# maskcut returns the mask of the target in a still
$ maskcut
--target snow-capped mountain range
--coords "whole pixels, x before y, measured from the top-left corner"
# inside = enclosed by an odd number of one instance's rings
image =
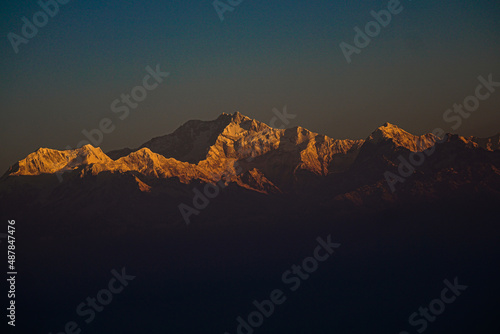
[[[348,170],[355,161],[362,149],[368,146],[391,143],[393,151],[402,148],[413,152],[422,151],[434,145],[438,137],[432,134],[415,136],[394,125],[387,123],[377,129],[365,140],[335,139],[315,133],[300,127],[288,129],[276,129],[236,112],[232,115],[223,113],[214,121],[189,121],[170,134],[152,139],[134,150],[128,148],[104,153],[101,149],[88,145],[72,150],[61,151],[45,148],[41,148],[10,168],[6,175],[13,176],[21,176],[77,172],[81,175],[96,175],[103,172],[120,173],[135,172],[148,177],[167,178],[176,177],[185,184],[197,179],[206,182],[218,182],[224,175],[228,181],[234,181],[241,175],[252,171],[276,184],[288,183],[297,173],[304,171],[323,176]],[[500,146],[500,139],[498,135],[488,138],[456,137],[470,148],[482,148],[489,151],[499,150]],[[241,166],[241,172],[236,172],[237,166]]]
[[[45,148],[40,148],[12,166],[0,179],[0,201],[22,208],[26,203],[53,208],[54,212],[59,212],[62,203],[69,211],[89,206],[97,210],[111,210],[98,208],[102,202],[112,198],[123,208],[120,214],[142,205],[179,217],[178,203],[192,203],[194,188],[209,184],[223,184],[232,200],[246,196],[271,196],[277,198],[296,196],[297,203],[307,203],[341,211],[347,208],[360,207],[378,209],[421,201],[431,201],[449,196],[485,194],[491,198],[500,198],[500,135],[487,138],[466,137],[448,134],[442,140],[433,134],[413,135],[395,125],[386,123],[371,133],[365,140],[335,139],[302,128],[276,129],[236,112],[232,114],[222,114],[213,121],[190,120],[170,134],[152,139],[135,149],[128,148],[104,153],[101,149],[89,145],[73,150],[62,151]],[[425,159],[414,166],[402,166],[412,160],[417,152]]]

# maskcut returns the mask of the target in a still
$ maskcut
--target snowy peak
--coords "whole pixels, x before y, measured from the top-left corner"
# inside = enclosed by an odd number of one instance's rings
[[[260,122],[243,115],[237,112],[231,116],[230,121],[219,135],[235,140],[251,135],[268,130],[273,129],[261,122]]]
[[[74,150],[68,150],[62,151],[45,148],[41,148],[27,156],[26,158],[20,161],[14,166],[16,170],[12,170],[11,175],[33,175],[50,174],[58,172],[62,170],[71,170],[82,164],[92,164],[99,163],[104,164],[113,162],[100,148],[96,148],[91,145],[86,145],[82,147]]]
[[[248,121],[250,121],[252,120],[248,117],[238,112],[233,113],[235,114],[230,115],[231,117],[231,122],[234,123],[240,123]]]
[[[70,159],[67,153],[60,151],[45,148],[41,148],[30,154],[24,159],[19,162],[8,171],[13,175],[36,175],[54,173],[66,166]]]
[[[434,145],[438,138],[433,134],[427,134],[420,136],[416,136],[390,123],[386,123],[377,129],[367,138],[366,142],[374,144],[379,144],[387,142],[393,143],[395,147],[402,147],[414,152],[422,151]]]
[[[112,164],[108,170],[119,170],[123,172],[132,170],[141,172],[141,173],[150,175],[150,174],[158,176],[162,174],[162,166],[166,164],[166,158],[153,152],[147,148],[143,148],[139,150],[134,152],[133,152],[128,155],[117,160]]]
[[[147,148],[156,153],[168,158],[174,158],[180,161],[196,164],[207,158],[211,146],[213,146],[221,135],[231,137],[239,134],[245,130],[251,129],[258,130],[263,128],[263,123],[254,121],[238,112],[231,114],[222,113],[217,119],[211,121],[191,120],[185,123],[172,133],[164,136],[156,137],[140,146],[139,149],[143,148]],[[123,150],[113,151],[109,153],[113,158],[118,159],[136,150],[125,149]]]
[[[157,154],[147,148],[143,148],[117,160],[110,164],[97,167],[103,170],[114,172],[136,172],[150,177],[163,178],[177,177],[184,183],[188,182],[192,179],[200,176],[195,167],[191,164],[178,161],[172,158],[165,158],[164,156]],[[96,171],[94,167],[93,171],[94,175]]]
[[[217,119],[211,121],[191,120],[185,123],[172,133],[160,137],[156,137],[140,146],[138,149],[125,149],[113,151],[108,153],[110,157],[117,159],[127,155],[134,151],[143,148],[148,148],[153,152],[164,156],[168,158],[174,158],[180,161],[196,164],[210,156],[210,148],[218,143],[222,137],[234,140],[244,137],[248,133],[254,133],[263,131],[271,128],[265,124],[252,119],[237,112],[233,114],[222,113]]]
[[[77,157],[82,161],[82,163],[88,164],[99,163],[109,163],[113,161],[98,147],[94,147],[89,144],[80,148],[69,152],[76,153]]]
[[[385,123],[375,130],[368,138],[369,141],[376,143],[389,139],[402,140],[408,138],[412,139],[416,137],[402,129],[397,126],[390,123]]]

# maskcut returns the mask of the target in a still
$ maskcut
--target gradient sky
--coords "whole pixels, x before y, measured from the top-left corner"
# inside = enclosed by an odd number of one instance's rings
[[[455,131],[443,119],[443,112],[475,91],[478,76],[491,74],[500,82],[500,3],[496,0],[401,1],[404,8],[380,34],[348,65],[338,45],[343,41],[353,44],[355,26],[363,27],[371,20],[370,11],[386,9],[388,1],[333,0],[283,1],[245,0],[221,22],[210,1],[146,1],[132,0],[110,1],[70,1],[26,44],[21,44],[17,55],[6,36],[10,31],[20,35],[23,15],[30,19],[40,8],[35,0],[2,1],[0,15],[1,93],[0,134],[2,152],[0,159],[0,175],[12,164],[40,147],[63,149],[68,145],[74,147],[83,139],[82,130],[95,128],[103,117],[112,119],[117,129],[105,135],[101,146],[104,151],[125,147],[136,147],[153,137],[169,133],[189,119],[214,120],[221,112],[232,113],[236,111],[269,124],[273,108],[282,109],[285,104],[289,112],[298,116],[288,126],[298,125],[335,138],[365,138],[384,122],[391,122],[415,134],[429,132],[437,127],[465,135],[490,136],[500,132],[500,89]],[[122,121],[110,109],[111,102],[141,83],[147,66],[158,64],[171,75]]]

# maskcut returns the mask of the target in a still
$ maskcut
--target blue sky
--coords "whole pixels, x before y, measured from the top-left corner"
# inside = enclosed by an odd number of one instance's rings
[[[40,8],[36,1],[2,2],[0,18],[1,89],[0,138],[3,144],[0,166],[3,170],[39,147],[63,149],[84,139],[81,130],[95,128],[102,118],[111,118],[116,126],[115,131],[105,136],[101,146],[105,151],[127,146],[135,147],[153,137],[168,133],[189,119],[213,119],[222,112],[231,113],[237,111],[267,123],[273,116],[272,109],[286,106],[289,112],[298,115],[289,126],[299,125],[335,138],[363,138],[383,123],[390,122],[416,134],[432,131],[436,126],[452,132],[442,117],[444,111],[474,92],[478,76],[491,74],[500,81],[500,4],[496,1],[400,1],[404,9],[348,64],[339,46],[342,41],[353,44],[355,26],[363,27],[371,20],[370,11],[386,9],[388,1],[271,1],[245,0],[220,21],[211,1],[70,1],[26,44],[21,44],[16,55],[7,37],[9,31],[21,35],[22,17],[31,18]],[[121,122],[110,109],[111,102],[141,83],[148,65],[153,67],[157,64],[171,75]],[[492,95],[456,132],[466,135],[490,136],[499,132],[500,91]]]

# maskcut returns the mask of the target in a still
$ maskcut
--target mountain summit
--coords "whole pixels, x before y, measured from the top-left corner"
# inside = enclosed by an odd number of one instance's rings
[[[389,123],[385,123],[384,125],[380,127],[376,130],[368,137],[367,141],[376,144],[386,141],[390,141],[397,147],[402,147],[414,152],[418,151],[422,151],[434,145],[438,138],[433,134],[427,134],[420,136],[416,136],[411,134],[395,125]]]
[[[39,191],[49,195],[44,200],[55,196],[61,201],[61,194],[69,192],[69,198],[87,187],[93,193],[109,188],[122,193],[148,193],[171,198],[190,196],[193,185],[221,184],[227,187],[262,194],[307,194],[313,198],[322,193],[320,201],[346,201],[354,203],[378,203],[375,207],[383,207],[385,203],[395,203],[406,197],[410,198],[449,193],[455,193],[472,186],[476,173],[480,173],[485,181],[480,188],[475,184],[475,191],[500,192],[500,166],[499,135],[488,138],[465,137],[451,135],[442,143],[438,144],[438,138],[434,134],[414,135],[390,123],[386,123],[371,133],[365,140],[335,139],[308,130],[299,126],[287,129],[276,129],[236,112],[232,114],[224,113],[212,121],[190,120],[170,134],[154,138],[134,149],[127,148],[106,153],[90,145],[73,150],[60,151],[42,148],[12,166],[0,180],[0,195],[28,189],[30,194]],[[400,190],[395,194],[387,179],[388,173],[399,182]],[[415,154],[424,152],[424,160],[415,160]],[[23,187],[18,186],[22,178]]]

